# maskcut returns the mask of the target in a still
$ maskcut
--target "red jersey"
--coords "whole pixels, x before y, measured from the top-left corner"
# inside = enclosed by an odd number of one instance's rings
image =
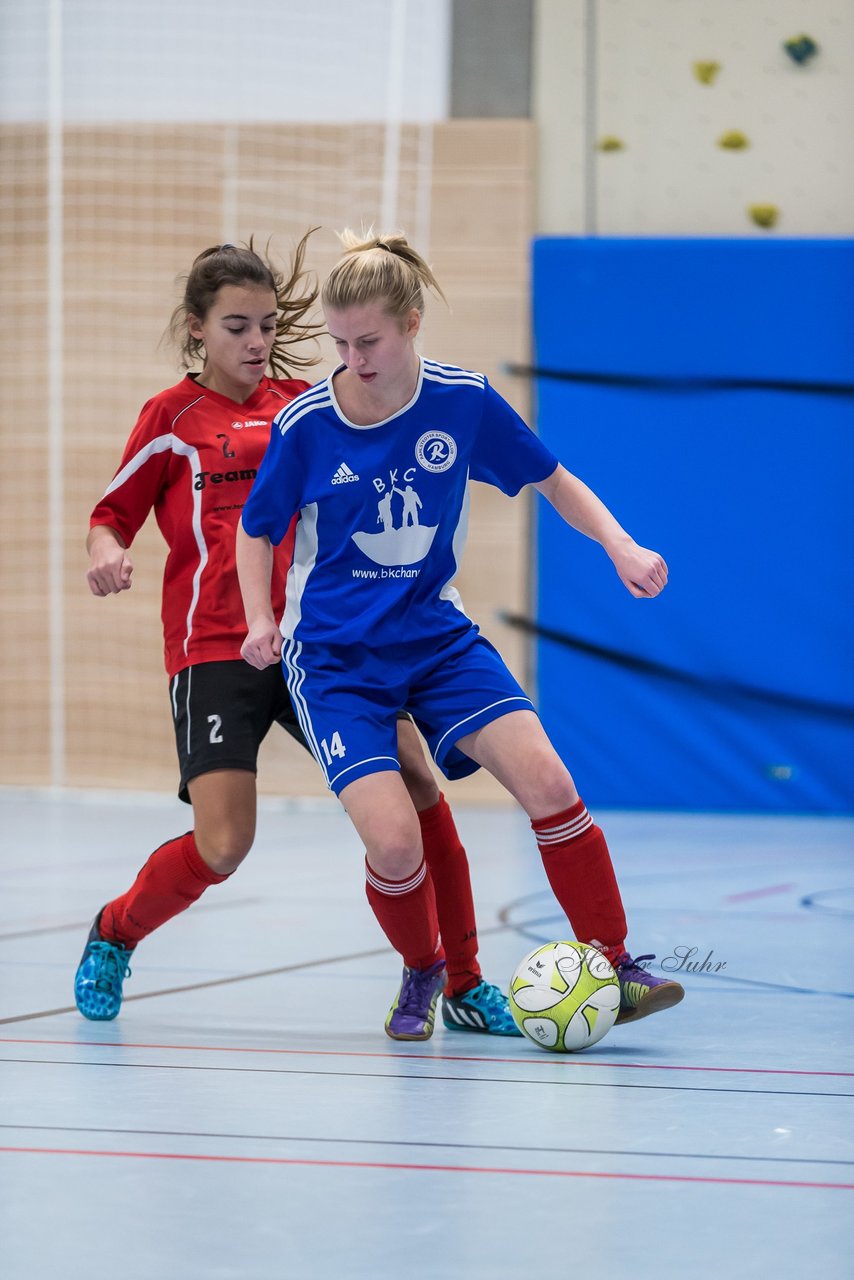
[[[91,515],[90,526],[107,525],[116,530],[129,548],[152,508],[169,550],[164,571],[162,605],[166,668],[170,677],[194,663],[237,659],[247,631],[234,558],[237,523],[269,440],[271,421],[278,411],[311,385],[301,380],[274,380],[264,377],[252,397],[240,404],[199,385],[189,374],[177,385],[161,392],[145,404],[126,445],[117,474]],[[284,609],[285,579],[293,548],[293,528],[275,551],[272,596],[277,618]]]

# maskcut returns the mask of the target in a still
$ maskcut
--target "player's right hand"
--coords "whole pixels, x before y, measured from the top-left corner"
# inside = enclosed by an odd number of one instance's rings
[[[115,542],[105,540],[93,546],[91,563],[86,576],[92,594],[101,597],[130,589],[133,570],[133,564],[128,550]]]
[[[282,638],[279,629],[272,620],[260,619],[250,625],[249,632],[241,647],[241,655],[245,661],[257,669],[262,670],[269,666],[273,665],[281,660]]]

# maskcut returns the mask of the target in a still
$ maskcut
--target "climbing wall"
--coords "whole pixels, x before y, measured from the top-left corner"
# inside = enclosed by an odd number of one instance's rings
[[[849,0],[644,0],[600,0],[593,6],[596,55],[588,121],[596,160],[588,170],[591,231],[601,235],[839,236],[854,233],[854,166],[850,162],[854,99],[854,7]]]

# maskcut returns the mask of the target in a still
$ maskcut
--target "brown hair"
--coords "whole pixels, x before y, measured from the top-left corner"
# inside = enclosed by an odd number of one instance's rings
[[[349,228],[338,234],[345,254],[333,268],[323,286],[321,298],[323,307],[339,310],[352,306],[381,301],[387,314],[401,320],[414,308],[423,316],[425,308],[423,288],[430,288],[445,301],[445,297],[431,269],[401,232],[375,236],[372,230],[360,237]]]
[[[196,257],[185,279],[183,298],[172,314],[166,333],[180,351],[182,367],[189,368],[204,357],[204,342],[189,333],[188,319],[191,315],[204,321],[221,288],[228,285],[265,287],[275,293],[277,306],[276,335],[269,357],[269,368],[275,377],[288,377],[293,369],[305,369],[318,363],[320,355],[290,353],[288,349],[292,344],[318,338],[324,325],[308,316],[318,299],[319,289],[313,276],[303,265],[308,239],[316,228],[311,228],[300,240],[294,253],[288,279],[269,259],[269,240],[263,256],[254,250],[254,237],[245,245],[225,244],[208,247]],[[295,292],[303,281],[306,285],[302,291]]]

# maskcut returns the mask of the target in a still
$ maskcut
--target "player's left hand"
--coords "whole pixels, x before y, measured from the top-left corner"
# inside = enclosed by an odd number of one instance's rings
[[[281,660],[282,637],[279,629],[272,619],[261,618],[250,624],[248,633],[241,647],[241,657],[252,666],[259,670],[263,670]]]
[[[637,598],[653,598],[661,593],[668,581],[668,568],[662,556],[629,540],[610,553],[617,573],[623,583],[632,595]]]

